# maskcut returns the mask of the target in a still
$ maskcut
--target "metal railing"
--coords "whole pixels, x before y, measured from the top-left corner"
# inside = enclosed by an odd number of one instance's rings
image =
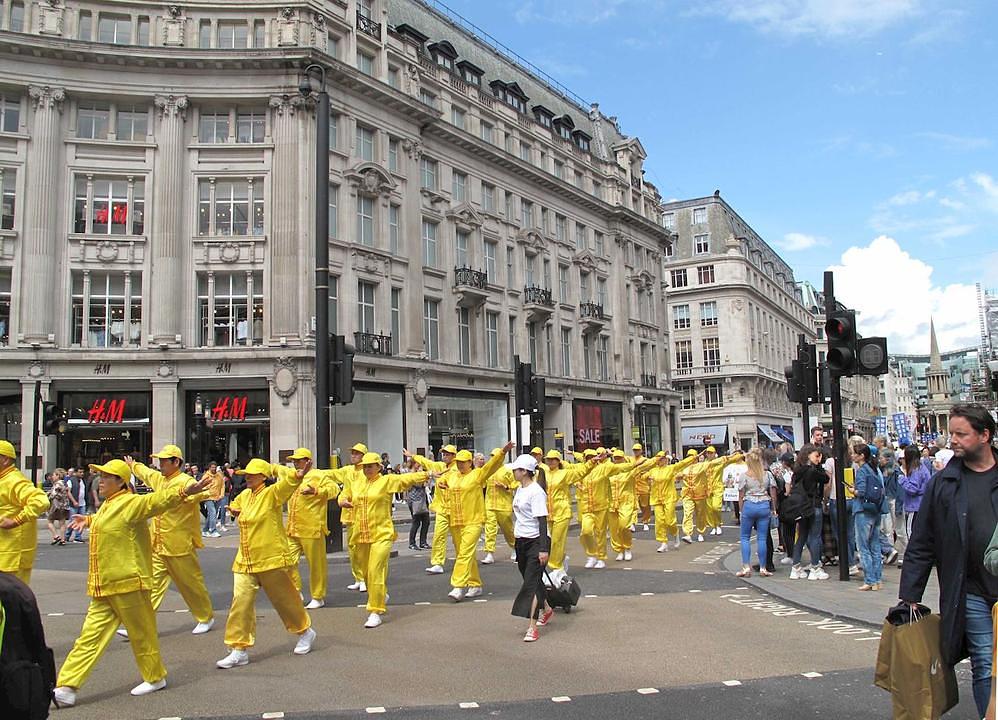
[[[535,286],[529,286],[524,288],[524,304],[537,304],[549,307],[553,307],[554,303],[551,290]]]
[[[380,41],[381,37],[381,23],[373,21],[359,10],[358,9],[356,21],[358,29],[368,35]]]
[[[487,274],[481,271],[475,270],[469,267],[454,267],[455,279],[455,286],[465,286],[483,290],[487,290]]]
[[[391,335],[385,335],[361,332],[354,332],[354,339],[355,349],[357,353],[387,356],[393,356],[392,345],[392,339]]]
[[[579,304],[580,317],[583,318],[604,319],[604,310],[603,305],[592,302],[584,302]]]
[[[653,374],[641,373],[641,385],[646,387],[658,388],[658,380],[657,375]]]

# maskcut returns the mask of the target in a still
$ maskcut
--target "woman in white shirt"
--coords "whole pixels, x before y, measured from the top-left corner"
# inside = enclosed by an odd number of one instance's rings
[[[546,625],[553,615],[553,609],[547,604],[545,588],[543,582],[543,569],[549,559],[550,541],[547,524],[547,496],[544,488],[535,478],[537,460],[530,455],[519,455],[509,467],[519,484],[513,499],[514,527],[516,560],[523,579],[523,584],[514,601],[511,614],[529,619],[529,626],[524,638],[525,643],[538,640],[537,627]]]

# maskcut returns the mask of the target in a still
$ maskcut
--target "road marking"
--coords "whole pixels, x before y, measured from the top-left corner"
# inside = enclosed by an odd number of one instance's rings
[[[640,594],[641,596],[648,597],[654,596],[655,593],[651,592],[644,592]]]
[[[366,608],[366,604],[359,604],[355,606],[358,608]]]
[[[690,592],[688,593],[701,593],[702,591],[698,589],[693,589],[688,591]]]
[[[742,586],[735,588],[738,590],[747,590],[751,588],[748,586]]]
[[[723,547],[715,547],[704,554],[690,561],[690,564],[708,564],[712,565],[716,563],[716,561],[729,554],[730,550],[727,546]]]
[[[59,612],[54,612],[52,613],[47,613],[48,618],[49,617],[61,617],[65,615],[65,613]]]
[[[476,702],[459,702],[459,708],[464,709],[474,709],[479,708],[479,704]]]
[[[588,594],[584,596],[587,598],[598,598],[599,596],[595,594]]]
[[[712,571],[706,571],[702,574],[707,575],[715,575],[716,573]]]
[[[262,720],[282,720],[285,716],[284,712],[269,712],[261,714]]]
[[[414,605],[417,606],[428,606],[432,604],[431,602],[426,601],[423,601],[419,602],[415,602]]]
[[[637,689],[638,694],[647,695],[658,694],[659,690],[656,688],[641,688]]]
[[[473,602],[476,603],[484,603],[488,602],[488,600],[483,598],[484,599],[474,599]]]
[[[159,720],[183,720],[179,717],[165,717],[163,718],[159,718]]]
[[[633,568],[631,567],[624,567],[623,570],[628,571],[633,570]]]
[[[552,701],[558,703],[564,703],[571,702],[571,698],[567,696],[557,696],[551,698]]]
[[[809,679],[813,679],[817,678],[822,677],[822,673],[812,672],[808,672],[800,674],[804,677]]]
[[[175,610],[174,613],[179,614],[190,613],[189,609],[186,608],[178,610]]]
[[[369,707],[365,709],[368,714],[381,714],[386,712],[386,709],[383,707],[377,706],[375,707]]]
[[[671,569],[666,569],[662,571],[665,573],[672,573],[675,571]]]
[[[741,681],[735,680],[727,680],[722,683],[724,686],[731,687],[741,686],[742,685]]]

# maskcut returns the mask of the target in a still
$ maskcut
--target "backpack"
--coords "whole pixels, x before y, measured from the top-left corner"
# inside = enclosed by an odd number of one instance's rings
[[[793,486],[790,492],[780,504],[778,514],[781,522],[789,524],[814,517],[814,505],[812,497],[805,490],[799,482]]]
[[[46,645],[40,616],[34,596],[28,587],[12,575],[0,573],[0,716],[6,720],[45,720],[48,716],[56,679],[53,653]]]
[[[867,482],[865,496],[862,500],[875,504],[879,506],[884,497],[884,487],[882,474],[878,471],[874,470],[872,479]]]

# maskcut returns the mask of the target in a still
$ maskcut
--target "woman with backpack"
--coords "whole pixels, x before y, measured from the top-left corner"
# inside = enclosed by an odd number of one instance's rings
[[[885,503],[883,483],[880,475],[870,466],[871,454],[870,448],[867,444],[858,442],[852,445],[852,457],[855,468],[855,495],[853,503],[855,521],[856,540],[864,573],[864,584],[857,589],[864,591],[879,591],[881,586],[883,559],[881,552],[879,533],[880,515]]]
[[[821,567],[822,531],[822,511],[823,489],[829,479],[823,467],[824,453],[818,446],[807,444],[799,451],[792,477],[791,493],[785,500],[781,509],[782,519],[787,522],[797,521],[796,538],[793,547],[793,565],[789,579],[826,580],[828,576]],[[810,558],[810,567],[801,567],[802,552],[806,544]]]
[[[750,543],[752,529],[755,528],[757,536],[757,551],[760,567],[760,576],[770,576],[774,573],[767,568],[767,553],[769,540],[770,518],[775,514],[777,503],[775,480],[772,474],[764,466],[762,459],[762,451],[758,448],[754,448],[745,456],[746,469],[736,477],[735,484],[739,491],[739,497],[742,568],[736,575],[740,577],[750,577],[752,572],[750,561],[751,550]]]

